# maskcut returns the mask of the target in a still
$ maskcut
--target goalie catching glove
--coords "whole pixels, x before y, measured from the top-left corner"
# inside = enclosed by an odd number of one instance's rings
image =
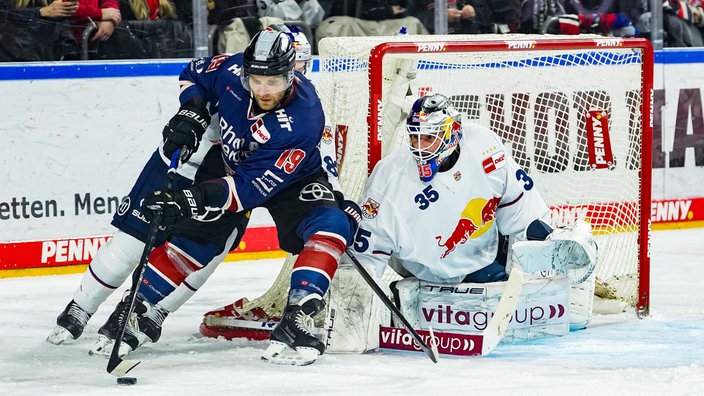
[[[173,225],[183,218],[192,218],[201,221],[213,221],[219,218],[225,211],[218,205],[214,205],[212,201],[217,201],[222,197],[224,192],[221,184],[216,182],[206,182],[194,185],[186,189],[173,191],[163,191],[157,190],[143,198],[140,203],[142,211],[146,219],[151,222],[160,212],[162,216],[162,226],[168,226]]]
[[[201,139],[211,120],[206,109],[202,109],[192,105],[184,104],[165,126],[162,132],[164,142],[163,147],[164,154],[167,158],[171,158],[177,149],[182,148],[182,161],[186,162],[197,149]]]
[[[572,285],[579,284],[587,280],[594,271],[598,263],[598,246],[593,238],[590,224],[581,220],[567,227],[562,227],[555,230],[543,241],[521,241],[513,243],[511,248],[522,270],[529,273],[549,270],[553,270],[566,276]]]

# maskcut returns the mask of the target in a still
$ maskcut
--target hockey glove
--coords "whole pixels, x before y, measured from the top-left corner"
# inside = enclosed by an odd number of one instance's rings
[[[347,215],[350,226],[351,232],[351,236],[347,242],[347,246],[351,246],[354,242],[354,238],[361,224],[361,210],[359,206],[353,201],[349,200],[343,200],[339,202],[340,209],[342,209],[345,213]]]
[[[179,148],[183,148],[182,161],[186,162],[197,149],[201,139],[211,120],[206,110],[192,105],[183,105],[165,126],[162,133],[164,141],[163,150],[166,157],[171,158],[174,152]]]
[[[160,211],[162,214],[162,226],[170,226],[176,223],[183,218],[190,218],[195,217],[204,212],[202,201],[203,201],[201,189],[195,186],[188,189],[171,192],[167,191],[156,191],[143,198],[140,203],[142,211],[146,219],[151,222]]]

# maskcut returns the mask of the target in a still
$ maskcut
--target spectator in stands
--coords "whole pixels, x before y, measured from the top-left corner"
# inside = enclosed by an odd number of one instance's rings
[[[120,12],[124,20],[115,28],[111,40],[100,43],[94,58],[101,59],[133,59],[156,58],[178,58],[191,56],[193,52],[192,6],[192,0],[119,0]]]
[[[688,0],[664,0],[663,5],[663,27],[665,32],[664,43],[665,47],[699,47],[704,45],[704,40],[699,29],[695,24],[699,21],[699,26],[702,26],[701,17],[701,8],[697,6],[693,7]],[[700,4],[699,2],[694,4]]]
[[[61,60],[76,54],[76,43],[71,34],[69,25],[66,21],[77,12],[79,5],[78,0],[10,0],[8,1],[0,1],[0,61],[50,61]],[[38,19],[52,22],[50,23],[37,23]]]
[[[156,0],[152,1],[144,0],[119,0],[119,6],[120,12],[124,20],[152,20],[161,18],[174,19],[177,17],[175,4],[170,0]]]
[[[119,0],[119,9],[123,20],[145,20],[168,19],[179,19],[192,24],[192,0]]]
[[[520,3],[515,0],[448,0],[447,20],[448,24],[447,33],[452,34],[459,34],[504,33],[517,30],[520,13]],[[420,19],[431,34],[435,34],[434,0],[410,0],[409,5],[409,13],[416,16]],[[497,19],[498,15],[502,19]]]
[[[638,30],[628,16],[621,12],[618,3],[613,0],[570,0],[565,2],[564,7],[565,14],[554,17],[546,21],[541,31],[545,33],[570,35],[584,33],[600,34],[605,36],[626,37],[638,36]]]
[[[317,0],[256,0],[258,8],[258,17],[271,17],[278,18],[289,23],[294,21],[303,22],[311,29],[315,29],[325,17],[325,11]]]
[[[316,42],[325,37],[352,36],[388,36],[399,32],[404,26],[407,34],[428,34],[428,30],[418,18],[409,14],[406,8],[408,2],[403,0],[362,0],[357,2],[349,1],[333,1],[327,4],[329,10],[329,17],[322,21],[315,31]]]
[[[79,0],[79,7],[74,17],[73,30],[77,42],[81,43],[84,30],[91,25],[96,29],[89,40],[93,43],[102,42],[108,40],[112,35],[116,25],[120,23],[122,19],[117,0]]]
[[[704,25],[702,19],[702,0],[681,1],[677,0],[663,0],[663,43],[665,47],[697,47],[703,45],[702,35],[700,30]],[[651,38],[651,22],[652,16],[650,6],[650,2],[637,0],[615,0],[619,11],[625,15],[633,22],[637,29],[640,37]]]
[[[448,0],[448,12],[447,16],[448,24],[448,33],[453,34],[466,34],[497,33],[494,17],[491,8],[489,0]]]
[[[1,2],[0,9],[4,8],[13,9],[13,12],[17,12],[24,17],[37,19],[42,18],[46,19],[65,18],[73,16],[76,12],[78,8],[78,0],[11,0],[8,2]]]
[[[575,14],[579,16],[580,22],[580,32],[601,34],[606,36],[627,37],[637,36],[638,33],[633,22],[628,16],[621,12],[618,2],[614,0],[570,0],[565,2],[565,11],[569,14]]]
[[[210,0],[208,3],[208,25],[217,25],[215,53],[235,53],[242,52],[254,35],[265,27],[271,24],[283,24],[283,20],[277,17],[259,17],[259,9],[255,0]]]
[[[692,23],[696,26],[701,30],[704,26],[704,0],[690,0],[690,4],[692,12]]]
[[[518,32],[531,34],[544,33],[547,25],[552,21],[556,21],[559,16],[566,14],[562,0],[526,0],[521,7],[521,15]]]

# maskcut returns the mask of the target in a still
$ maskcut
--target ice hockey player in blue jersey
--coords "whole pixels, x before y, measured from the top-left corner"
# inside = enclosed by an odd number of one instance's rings
[[[275,224],[281,249],[298,255],[292,274],[287,306],[280,323],[272,333],[270,345],[262,357],[274,363],[291,364],[311,364],[325,349],[323,343],[310,333],[307,324],[310,317],[324,308],[322,299],[336,270],[339,259],[354,235],[360,216],[355,204],[335,196],[322,166],[318,145],[323,134],[325,119],[320,101],[312,84],[294,73],[295,52],[289,35],[268,28],[256,34],[243,53],[193,60],[180,75],[180,108],[164,131],[164,155],[169,156],[183,146],[189,151],[196,150],[213,114],[219,114],[219,128],[222,140],[222,158],[226,176],[196,184],[188,188],[172,191],[155,191],[144,198],[141,209],[149,220],[162,211],[164,225],[171,227],[165,244],[153,250],[139,292],[137,309],[148,310],[171,293],[186,277],[209,263],[229,234],[221,231],[241,222],[249,210],[258,207],[267,208]],[[149,335],[149,323],[139,323],[139,329],[128,327],[124,343],[135,344],[136,339]],[[104,327],[118,328],[126,304],[120,303]]]

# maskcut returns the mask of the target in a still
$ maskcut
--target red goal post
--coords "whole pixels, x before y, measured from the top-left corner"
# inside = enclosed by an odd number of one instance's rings
[[[627,302],[641,316],[647,316],[649,309],[649,244],[651,172],[653,51],[646,39],[623,39],[592,36],[481,35],[471,36],[453,35],[448,36],[343,37],[323,39],[319,44],[321,71],[317,84],[325,110],[338,131],[340,178],[345,193],[353,199],[359,199],[368,173],[377,161],[403,142],[402,123],[412,100],[433,91],[447,95],[463,113],[463,119],[490,127],[502,137],[516,159],[533,177],[553,212],[553,225],[559,226],[584,218],[592,223],[600,249],[597,295]]]

